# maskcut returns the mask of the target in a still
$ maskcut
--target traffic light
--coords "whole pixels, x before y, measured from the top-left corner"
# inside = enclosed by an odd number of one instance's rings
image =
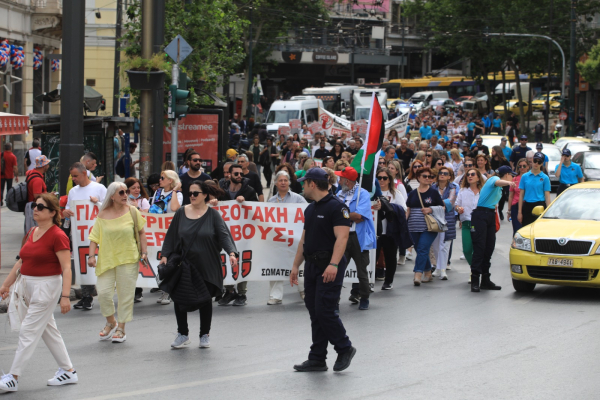
[[[190,91],[187,90],[189,83],[191,83],[191,79],[184,73],[180,71],[178,85],[169,85],[168,112],[168,116],[170,120],[178,119],[185,116],[189,110],[189,106],[187,104],[187,100],[190,96]]]

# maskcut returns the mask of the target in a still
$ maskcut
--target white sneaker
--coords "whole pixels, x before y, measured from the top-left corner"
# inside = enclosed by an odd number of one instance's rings
[[[171,347],[176,349],[180,349],[187,345],[191,343],[188,336],[178,333],[177,336],[171,345]]]
[[[411,261],[413,260],[412,252],[407,252],[405,258],[406,260]]]
[[[460,260],[466,260],[466,257],[463,255],[461,255],[460,258]]]
[[[200,343],[199,347],[202,348],[210,348],[210,339],[208,334],[207,334],[200,336]]]
[[[443,280],[448,280],[448,278],[445,270],[441,270],[440,279]]]
[[[2,375],[0,378],[0,393],[13,392],[19,391],[18,390],[18,381],[14,378],[12,374],[5,374],[7,375]]]
[[[170,295],[164,292],[162,292],[164,293],[160,296],[158,301],[156,302],[159,303],[162,305],[169,305],[171,302]]]
[[[278,305],[282,304],[282,300],[278,299],[274,299],[272,298],[268,300],[267,305]]]
[[[439,276],[440,272],[437,268],[433,267],[432,268],[432,269],[435,268],[432,274],[433,277],[435,277]]]
[[[74,384],[78,382],[78,376],[75,370],[71,372],[65,370],[60,368],[55,374],[54,378],[48,380],[47,383],[48,386],[57,386],[69,384]]]
[[[451,270],[452,268],[451,269],[451,264],[448,264],[446,268],[446,270]]]
[[[405,265],[406,260],[406,256],[399,256],[398,260],[397,265]]]

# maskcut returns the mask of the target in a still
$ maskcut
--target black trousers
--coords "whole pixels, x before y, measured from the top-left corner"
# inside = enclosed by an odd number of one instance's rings
[[[397,267],[397,257],[398,247],[396,243],[392,237],[387,235],[381,235],[377,240],[377,260],[380,256],[380,250],[382,249],[386,267],[385,270],[385,284],[392,284],[393,282]]]
[[[200,336],[210,333],[211,324],[212,320],[212,301],[209,301],[203,306],[199,309],[200,319]],[[189,336],[189,331],[188,327],[187,318],[188,312],[183,311],[179,308],[177,303],[174,303],[174,307],[178,328],[178,333],[183,334],[181,335]]]
[[[502,217],[503,217],[503,211],[505,203],[508,199],[509,193],[509,188],[508,186],[504,186],[502,189],[502,193],[501,198],[498,204],[499,215]]]
[[[351,291],[352,294],[360,294],[361,298],[368,299],[370,294],[369,274],[367,268],[370,262],[369,253],[367,250],[361,251],[360,243],[357,236],[356,232],[350,232],[345,253],[345,257],[347,261],[354,260],[356,266],[359,283],[353,283]]]
[[[472,213],[471,218],[471,236],[473,247],[473,252],[471,268],[472,275],[490,274],[491,258],[495,248],[496,238],[496,231],[495,210],[478,206]]]
[[[4,198],[4,188],[6,184],[6,192],[12,188],[13,184],[13,179],[7,179],[3,178],[1,179],[0,194],[0,202],[2,202]]]
[[[564,191],[571,186],[573,185],[569,184],[566,184],[560,183],[557,189],[557,197]]]
[[[311,360],[326,361],[328,342],[332,344],[336,352],[340,354],[350,350],[351,342],[347,335],[341,320],[335,312],[341,292],[342,286],[347,264],[345,257],[339,262],[337,276],[334,281],[327,283],[323,282],[323,272],[316,265],[309,261],[305,261],[304,276],[305,305],[309,312],[311,321],[312,343],[308,358]]]
[[[273,172],[271,169],[271,165],[269,164],[265,166],[263,166],[263,173],[265,177],[267,185],[267,187],[270,187],[272,178]]]
[[[537,220],[538,216],[532,215],[532,211],[534,207],[542,205],[545,209],[546,201],[536,202],[527,202],[523,201],[522,210],[522,227],[526,226],[532,223]]]

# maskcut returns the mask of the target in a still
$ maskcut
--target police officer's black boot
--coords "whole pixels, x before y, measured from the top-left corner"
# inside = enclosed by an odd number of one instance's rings
[[[501,286],[499,286],[493,283],[490,279],[491,274],[487,273],[489,274],[483,274],[482,277],[481,282],[480,289],[485,290],[501,290]]]
[[[472,273],[471,276],[471,292],[480,292],[480,282],[479,284],[480,278],[480,276],[481,275]]]

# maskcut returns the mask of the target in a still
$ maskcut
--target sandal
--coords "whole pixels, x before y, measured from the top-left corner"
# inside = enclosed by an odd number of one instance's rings
[[[117,326],[117,322],[116,321],[113,325],[107,322],[102,331],[101,329],[100,336],[100,341],[103,341],[109,339],[113,334]]]
[[[112,337],[112,342],[115,343],[121,343],[125,342],[126,339],[126,335],[124,329],[120,327],[118,327]]]
[[[418,272],[416,272],[414,276],[414,281],[413,279],[414,285],[415,286],[419,286],[421,285],[422,277],[422,273]]]

